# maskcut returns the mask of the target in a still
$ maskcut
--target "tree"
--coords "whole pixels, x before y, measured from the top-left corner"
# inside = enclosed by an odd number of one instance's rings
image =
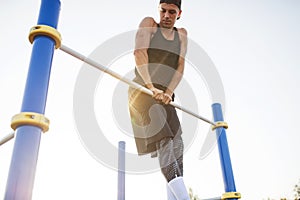
[[[190,187],[189,190],[189,196],[191,200],[199,200],[201,199],[197,196],[199,195],[195,195],[194,196],[193,191]]]
[[[300,200],[300,180],[299,178],[298,184],[295,185],[294,190],[294,196],[295,200]]]
[[[300,200],[300,180],[299,178],[298,182],[299,183],[294,186],[294,191],[293,189],[294,193],[294,199],[293,200]],[[284,198],[280,198],[280,200],[291,200],[291,199]],[[273,200],[273,198],[267,198],[267,200]]]

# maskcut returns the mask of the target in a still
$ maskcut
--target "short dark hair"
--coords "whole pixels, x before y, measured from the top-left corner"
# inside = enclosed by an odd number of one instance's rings
[[[160,0],[160,3],[162,3],[175,4],[179,9],[180,11],[181,9],[181,0]]]

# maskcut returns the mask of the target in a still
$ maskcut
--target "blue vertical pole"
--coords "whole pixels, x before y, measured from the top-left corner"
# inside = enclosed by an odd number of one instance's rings
[[[118,164],[118,200],[125,200],[125,143],[124,141],[120,141],[119,143]]]
[[[17,128],[15,141],[6,188],[5,196],[5,200],[27,200],[32,198],[32,193],[39,148],[41,135],[41,129],[35,126],[29,125],[25,125]],[[35,37],[33,44],[32,52],[22,105],[21,112],[32,112],[44,114],[46,103],[50,74],[55,43],[54,40],[46,36],[39,35]],[[47,25],[55,28],[57,27],[60,8],[60,0],[42,0],[40,10],[38,21],[38,25]]]
[[[218,135],[220,135],[218,141],[218,145],[220,160],[222,169],[223,179],[225,190],[227,192],[236,192],[236,190],[233,172],[231,162],[226,133],[225,129],[223,128],[217,128],[216,131],[218,131]],[[216,103],[212,105],[213,114],[215,122],[220,121],[224,121],[222,111],[221,104],[217,103]]]

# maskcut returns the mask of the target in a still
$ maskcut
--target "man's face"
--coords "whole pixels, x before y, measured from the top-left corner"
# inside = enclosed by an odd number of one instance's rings
[[[159,6],[160,18],[160,23],[163,29],[164,28],[173,28],[174,25],[178,17],[180,17],[181,11],[178,7],[174,4],[161,3]]]

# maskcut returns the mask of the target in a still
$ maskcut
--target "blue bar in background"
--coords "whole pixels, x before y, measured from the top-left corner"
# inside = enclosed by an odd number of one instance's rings
[[[228,145],[225,129],[221,127],[216,129],[217,133],[218,136],[219,134],[218,145],[219,153],[222,170],[224,185],[226,193],[227,192],[236,192],[236,188],[234,178],[233,171],[231,163],[230,155]],[[215,122],[220,121],[224,121],[223,117],[221,104],[215,102],[212,106],[213,113],[214,119]]]
[[[9,171],[4,200],[28,200],[32,198],[32,193],[40,143],[41,135],[41,129],[38,127],[30,125],[25,125],[17,128],[12,158]],[[21,112],[32,112],[44,114],[45,110],[49,82],[54,49],[55,44],[54,40],[46,36],[36,36],[33,43],[32,53],[22,105]],[[48,25],[56,29],[58,22],[60,7],[60,0],[42,0],[39,14],[38,25]]]
[[[118,164],[118,200],[125,200],[125,143],[124,141],[120,141],[119,143],[119,147]]]

